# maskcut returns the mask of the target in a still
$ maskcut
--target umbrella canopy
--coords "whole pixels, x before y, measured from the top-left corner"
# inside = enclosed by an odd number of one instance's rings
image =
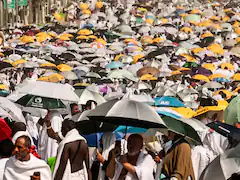
[[[85,104],[88,102],[86,101],[92,100],[96,102],[97,102],[98,105],[103,103],[107,101],[99,94],[95,92],[93,92],[87,89],[76,89],[75,92],[79,97],[78,105],[79,104]]]
[[[63,71],[65,72],[61,72],[61,75],[66,79],[70,80],[74,80],[78,79],[77,75],[73,72],[71,71]]]
[[[31,107],[45,109],[57,109],[66,108],[66,107],[62,101],[58,99],[42,97],[38,96],[30,95],[28,94],[22,97],[18,100],[17,99],[16,103],[21,105],[25,107]]]
[[[124,66],[123,63],[116,61],[114,61],[106,65],[106,68],[111,69],[116,69],[121,67]]]
[[[79,100],[79,98],[71,86],[57,83],[53,83],[40,81],[36,81],[34,82],[30,82],[26,84],[23,84],[17,91],[17,92],[25,94],[30,94],[32,95],[44,97],[58,99],[69,101],[78,102]]]
[[[93,120],[111,123],[112,124],[129,126],[147,128],[165,128],[165,125],[160,117],[155,110],[148,105],[140,102],[129,100],[124,99],[119,101],[115,100],[110,101],[98,106],[93,110],[89,113],[88,117]]]
[[[199,180],[210,180],[208,179],[215,180],[224,180],[228,179],[233,175],[231,174],[238,173],[240,170],[240,159],[239,155],[240,145],[239,145],[236,147],[226,151],[222,154],[215,158],[206,168],[201,175]]]
[[[2,97],[0,97],[0,107],[2,108],[11,115],[14,121],[22,122],[26,123],[26,121],[22,113],[22,110],[16,106],[17,105],[13,103],[13,102],[6,98]]]
[[[154,104],[155,106],[166,107],[185,107],[185,105],[180,101],[176,98],[172,97],[165,96],[161,97],[154,98],[155,102]]]
[[[209,88],[222,88],[223,86],[223,85],[217,82],[211,81],[211,82],[206,83],[202,86],[204,87]]]
[[[170,130],[174,132],[183,136],[187,139],[185,140],[189,140],[193,143],[197,145],[201,145],[202,143],[200,138],[196,131],[195,131],[193,127],[181,120],[175,118],[169,117],[164,117],[163,120],[168,128]]]
[[[99,132],[111,132],[118,127],[115,125],[114,125],[106,123],[98,122],[89,120],[88,115],[91,111],[89,110],[77,114],[72,117],[72,120],[76,122],[76,125],[78,130],[81,134],[85,134],[85,135],[94,133]]]

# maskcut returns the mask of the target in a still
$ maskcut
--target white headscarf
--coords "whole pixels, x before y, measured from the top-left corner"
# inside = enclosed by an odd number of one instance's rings
[[[102,138],[103,150],[102,155],[105,160],[107,160],[109,155],[109,153],[115,146],[116,137],[115,137],[114,133],[110,132],[105,132],[107,133],[103,133]],[[104,180],[105,178],[105,173],[102,169],[102,164],[100,164],[98,179],[99,180]]]

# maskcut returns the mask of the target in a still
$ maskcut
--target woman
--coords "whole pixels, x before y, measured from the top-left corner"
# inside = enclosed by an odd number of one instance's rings
[[[191,157],[191,150],[190,146],[183,137],[183,136],[177,134],[171,131],[168,132],[168,137],[167,148],[166,155],[164,159],[163,170],[164,175],[168,178],[166,179],[175,180],[195,180]]]

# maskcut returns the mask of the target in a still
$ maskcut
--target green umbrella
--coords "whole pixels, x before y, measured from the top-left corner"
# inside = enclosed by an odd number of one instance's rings
[[[186,62],[183,66],[183,67],[188,68],[198,67],[199,65],[197,63],[193,62]]]
[[[237,122],[240,122],[240,110],[239,112],[240,104],[240,97],[239,95],[237,96],[231,100],[231,101],[226,109],[225,108],[224,115],[224,119],[225,123],[232,125]]]
[[[49,98],[38,96],[27,94],[16,101],[16,103],[21,105],[25,107],[31,107],[45,109],[57,109],[66,108],[66,107],[61,100],[52,98]]]
[[[196,131],[193,127],[188,124],[184,122],[186,120],[177,119],[170,117],[167,116],[163,118],[163,120],[169,130],[181,135],[184,136],[185,139],[191,143],[195,145],[202,145],[201,139],[200,138]]]
[[[199,22],[201,20],[201,16],[196,14],[191,14],[185,17],[185,19],[186,21],[191,22]]]

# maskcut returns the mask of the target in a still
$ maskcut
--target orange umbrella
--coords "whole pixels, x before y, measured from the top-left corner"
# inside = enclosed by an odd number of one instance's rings
[[[234,66],[230,63],[222,63],[221,66],[222,69],[226,69],[227,68],[229,70],[234,70]]]
[[[65,64],[61,64],[57,66],[58,69],[63,72],[66,71],[70,71],[73,69],[71,67]]]
[[[202,80],[200,81],[210,82],[209,78],[208,77],[201,74],[198,74],[192,77],[192,78],[196,80]]]
[[[203,64],[202,67],[211,71],[217,70],[216,69],[216,68],[214,64],[210,63],[205,63],[207,64]]]
[[[140,77],[141,77],[146,74],[150,74],[154,76],[158,74],[159,72],[159,70],[157,68],[153,67],[144,67],[140,69],[137,71],[137,76]]]
[[[235,81],[240,81],[240,73],[235,73],[237,74],[234,74],[234,76],[230,78],[233,79]]]

